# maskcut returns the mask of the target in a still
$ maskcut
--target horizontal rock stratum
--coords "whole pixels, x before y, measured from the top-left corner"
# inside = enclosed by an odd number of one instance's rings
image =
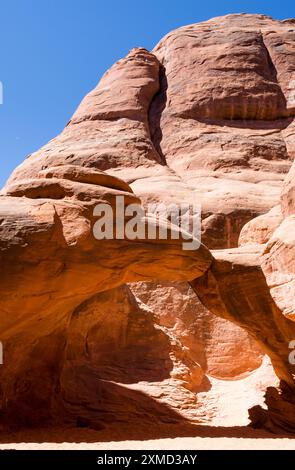
[[[293,163],[295,152],[295,19],[278,21],[263,15],[236,14],[222,17],[177,29],[164,37],[152,51],[137,47],[107,71],[95,89],[86,96],[60,135],[25,160],[12,174],[0,195],[0,216],[1,306],[0,336],[4,349],[4,363],[0,368],[1,382],[0,405],[2,426],[40,426],[66,422],[100,429],[114,423],[144,427],[152,423],[200,422],[225,425],[244,424],[248,407],[253,424],[275,431],[295,431],[295,366],[289,362],[289,342],[295,339],[295,202],[295,173]],[[202,243],[197,250],[185,251],[180,240],[95,240],[92,232],[94,208],[100,201],[114,207],[117,195],[124,196],[125,204],[140,203],[145,207],[150,203],[200,203],[202,208]],[[265,391],[268,410],[260,408]]]

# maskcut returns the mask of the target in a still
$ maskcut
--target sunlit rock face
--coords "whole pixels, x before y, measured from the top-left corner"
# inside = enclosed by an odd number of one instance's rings
[[[182,421],[232,425],[247,423],[247,408],[255,407],[250,416],[256,425],[293,431],[295,424],[292,397],[294,370],[288,361],[289,341],[295,339],[294,268],[294,165],[291,169],[295,153],[295,20],[277,21],[262,15],[229,15],[175,30],[162,39],[152,52],[137,47],[107,71],[95,89],[86,96],[61,134],[30,156],[14,171],[0,196],[1,317],[0,338],[4,345],[5,361],[1,369],[1,415],[3,424],[34,425],[67,422],[99,429],[115,423],[147,426],[151,423],[175,423]],[[125,204],[142,203],[145,208],[151,203],[202,204],[202,244],[196,251],[186,251],[179,240],[95,240],[92,233],[94,208],[99,201],[114,207],[117,195],[124,196]],[[289,394],[282,406],[273,391],[268,402],[269,416],[259,410],[266,387],[277,385],[277,379],[283,381]]]

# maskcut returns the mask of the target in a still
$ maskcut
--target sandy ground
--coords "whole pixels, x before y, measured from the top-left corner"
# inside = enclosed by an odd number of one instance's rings
[[[168,439],[141,441],[128,441],[101,443],[47,443],[40,444],[32,443],[4,444],[0,445],[0,449],[33,450],[102,450],[110,451],[113,450],[295,450],[295,442],[291,439],[253,439],[231,438],[178,438],[174,439]]]
[[[205,449],[216,450],[243,450],[252,450],[256,449],[263,450],[295,450],[295,436],[279,436],[260,430],[255,430],[245,426],[226,427],[195,425],[190,426],[178,425],[156,426],[141,430],[132,429],[125,427],[97,431],[84,428],[59,428],[22,431],[8,434],[0,433],[0,449],[36,450],[41,449],[46,450],[50,449],[65,450],[75,449],[80,450],[188,450],[201,450]]]

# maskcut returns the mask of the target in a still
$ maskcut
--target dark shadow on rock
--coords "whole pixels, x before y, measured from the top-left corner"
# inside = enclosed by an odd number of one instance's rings
[[[71,383],[76,390],[78,382],[88,383],[88,388],[95,386],[95,382],[102,379],[109,381],[130,384],[142,381],[151,382],[160,382],[169,378],[174,366],[170,356],[172,349],[171,340],[164,331],[157,327],[152,312],[142,310],[128,286],[122,287],[96,295],[79,307],[79,314],[73,315],[67,333],[67,345],[65,359],[61,376],[61,383]]]
[[[160,64],[159,78],[160,84],[160,88],[158,92],[154,97],[150,106],[149,113],[149,127],[151,139],[155,149],[159,155],[161,163],[166,166],[166,159],[162,151],[161,146],[162,137],[163,137],[161,125],[161,121],[162,115],[166,107],[168,83],[166,75],[166,71],[164,66]]]
[[[295,438],[295,436],[287,433],[273,434],[265,430],[255,429],[248,426],[216,426],[195,424],[182,417],[178,412],[171,409],[165,404],[159,402],[144,393],[115,383],[100,380],[93,392],[93,396],[97,394],[96,403],[89,400],[81,404],[68,404],[73,416],[66,425],[56,425],[46,428],[28,428],[13,432],[9,432],[2,428],[0,435],[0,443],[61,443],[65,442],[74,443],[87,443],[138,440],[136,441],[156,440],[168,438],[183,438],[188,437],[215,438],[268,439]]]

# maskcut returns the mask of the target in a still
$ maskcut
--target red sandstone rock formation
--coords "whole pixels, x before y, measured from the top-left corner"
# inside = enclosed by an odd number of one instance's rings
[[[261,404],[259,391],[276,384],[263,355],[267,353],[282,384],[284,401],[273,390],[267,394],[268,414],[255,407],[250,416],[257,425],[294,431],[294,367],[288,361],[289,341],[295,339],[294,190],[294,167],[290,170],[295,153],[294,126],[295,33],[294,20],[276,21],[261,15],[230,15],[178,29],[169,34],[150,53],[144,49],[134,49],[107,72],[95,89],[86,96],[62,133],[37,152],[29,156],[13,173],[0,196],[1,319],[0,338],[4,345],[5,362],[1,369],[1,417],[4,424],[36,425],[68,420],[82,426],[103,427],[110,421],[175,422],[182,418],[193,421],[226,423],[238,424],[225,402],[224,393],[231,400],[239,383],[240,408]],[[185,251],[178,240],[122,240],[96,241],[92,235],[93,209],[99,201],[114,206],[116,195],[124,195],[126,204],[134,202],[200,202],[202,206],[202,246],[196,251]]]

